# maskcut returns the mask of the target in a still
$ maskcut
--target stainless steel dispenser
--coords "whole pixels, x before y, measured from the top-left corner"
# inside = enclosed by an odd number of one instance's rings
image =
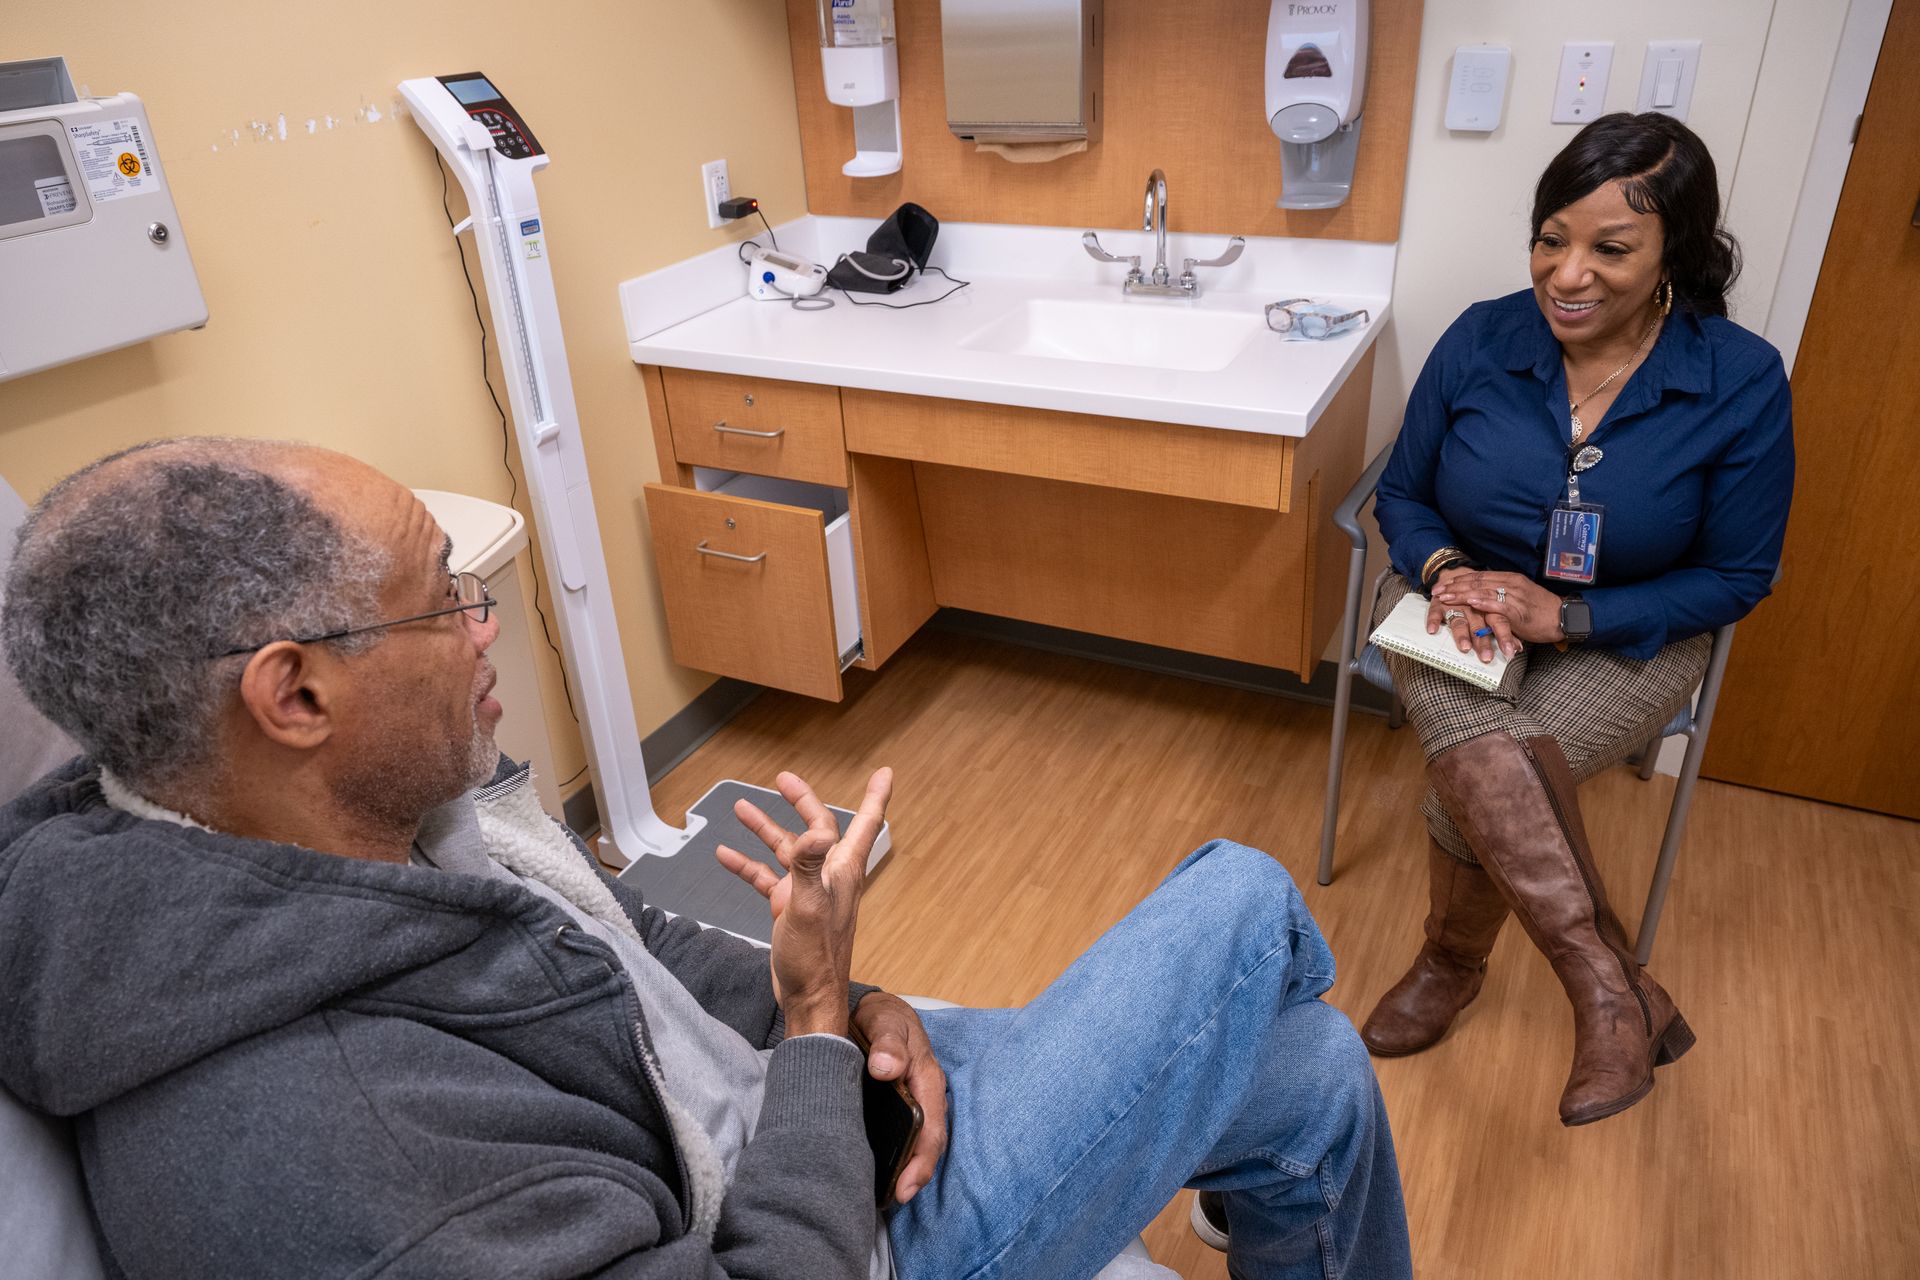
[[[942,38],[948,125],[962,139],[984,143],[1098,141],[1103,116],[1102,91],[1103,0],[941,0]]]

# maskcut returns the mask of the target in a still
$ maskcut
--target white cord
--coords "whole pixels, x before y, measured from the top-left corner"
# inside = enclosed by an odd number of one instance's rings
[[[765,287],[787,299],[794,310],[806,312],[821,311],[832,308],[835,304],[835,299],[818,295],[801,295],[789,293],[770,281],[765,281]],[[818,305],[803,305],[803,303],[812,303]],[[771,301],[774,299],[759,299],[763,301]]]
[[[892,275],[883,275],[867,270],[849,254],[842,254],[836,263],[836,267],[843,263],[849,266],[862,275],[877,282],[889,282],[906,277],[913,269],[910,262],[897,258],[892,259],[894,265],[900,269]]]

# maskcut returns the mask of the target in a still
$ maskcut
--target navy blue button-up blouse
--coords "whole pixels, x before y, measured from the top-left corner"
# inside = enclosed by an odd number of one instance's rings
[[[1414,583],[1432,552],[1450,544],[1487,568],[1521,573],[1564,595],[1577,590],[1592,607],[1591,642],[1643,660],[1666,644],[1739,620],[1767,595],[1780,558],[1793,481],[1790,392],[1781,357],[1769,343],[1726,319],[1674,310],[1650,352],[1585,441],[1603,450],[1603,461],[1580,476],[1581,499],[1605,507],[1595,584],[1584,588],[1542,578],[1549,514],[1567,490],[1569,414],[1561,349],[1530,290],[1471,306],[1438,341],[1411,393],[1402,428],[1377,490],[1376,512],[1394,568]]]

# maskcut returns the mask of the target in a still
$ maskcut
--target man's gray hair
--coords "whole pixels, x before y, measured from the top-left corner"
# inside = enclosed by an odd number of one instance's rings
[[[389,556],[349,530],[296,486],[258,466],[286,448],[264,442],[200,438],[150,442],[104,458],[60,482],[38,503],[20,529],[0,613],[0,644],[21,687],[36,707],[129,785],[146,792],[190,778],[214,760],[220,710],[246,658],[217,658],[227,650],[372,622]],[[331,642],[346,653],[364,650],[385,635],[375,632]],[[102,477],[99,472],[122,458],[151,450],[156,455]]]

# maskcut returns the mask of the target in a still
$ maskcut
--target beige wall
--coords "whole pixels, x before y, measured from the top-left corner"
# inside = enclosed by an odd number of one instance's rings
[[[0,473],[30,500],[62,474],[105,451],[151,437],[205,432],[301,438],[356,454],[406,483],[507,500],[500,428],[479,377],[477,329],[443,213],[432,147],[394,101],[401,78],[481,68],[497,80],[555,159],[537,180],[641,731],[651,731],[710,681],[671,663],[651,567],[639,486],[658,477],[641,386],[627,352],[615,287],[620,281],[708,249],[745,229],[708,230],[700,205],[698,163],[726,155],[736,191],[759,195],[777,215],[798,213],[804,197],[782,0],[708,0],[686,5],[579,0],[537,5],[496,0],[457,4],[344,0],[301,6],[198,0],[176,5],[6,0],[0,60],[60,54],[94,92],[135,91],[145,100],[211,312],[209,327],[0,384]],[[562,778],[585,761],[550,655],[541,645],[551,736]]]

